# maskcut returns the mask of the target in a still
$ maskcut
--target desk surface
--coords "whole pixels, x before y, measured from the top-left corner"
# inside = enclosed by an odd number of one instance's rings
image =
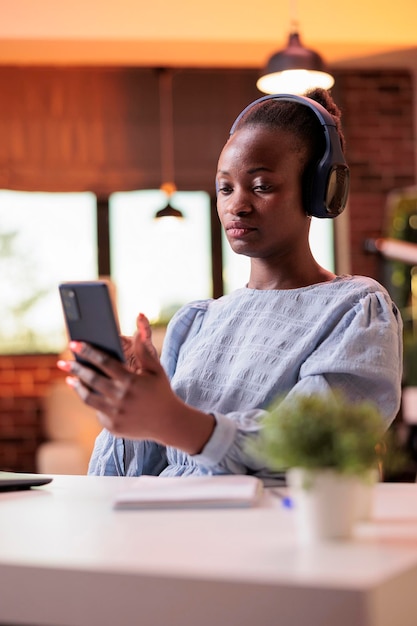
[[[417,484],[378,484],[375,489],[373,521],[358,525],[353,541],[332,542],[313,547],[300,546],[296,539],[292,509],[282,507],[280,500],[268,492],[259,507],[248,509],[149,511],[115,511],[112,506],[116,493],[128,490],[135,478],[56,476],[50,485],[27,491],[0,494],[0,624],[26,624],[44,626],[93,626],[97,625],[184,626],[241,626],[257,624],[267,626],[417,626]]]

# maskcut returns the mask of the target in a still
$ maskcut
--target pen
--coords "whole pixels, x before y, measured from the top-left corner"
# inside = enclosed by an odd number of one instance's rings
[[[278,488],[268,488],[268,491],[281,499],[282,506],[285,508],[290,509],[294,508],[294,502],[292,498],[285,494]]]

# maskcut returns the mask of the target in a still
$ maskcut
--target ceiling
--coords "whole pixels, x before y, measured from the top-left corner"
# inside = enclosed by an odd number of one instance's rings
[[[65,64],[208,67],[261,68],[269,55],[285,46],[292,20],[297,20],[304,45],[317,50],[332,67],[388,66],[417,68],[417,0],[350,0],[346,3],[331,3],[327,0],[264,0],[209,0],[61,0],[0,0],[0,64]]]

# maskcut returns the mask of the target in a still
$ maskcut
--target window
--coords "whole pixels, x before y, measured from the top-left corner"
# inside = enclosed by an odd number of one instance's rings
[[[60,352],[66,344],[66,337],[58,291],[58,284],[63,281],[93,279],[97,277],[96,201],[95,195],[88,193],[35,193],[0,190],[0,352],[6,354]]]
[[[166,322],[178,308],[189,301],[211,297],[212,293],[211,260],[210,199],[206,192],[176,192],[171,199],[171,204],[182,212],[184,219],[166,217],[156,220],[154,214],[166,204],[166,194],[159,190],[143,190],[111,194],[109,201],[110,244],[111,258],[111,274],[116,287],[120,324],[123,333],[131,334],[134,329],[137,314],[142,311],[154,322]]]

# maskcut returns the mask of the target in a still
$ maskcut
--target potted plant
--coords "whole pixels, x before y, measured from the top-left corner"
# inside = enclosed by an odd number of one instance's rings
[[[270,408],[255,446],[257,454],[262,457],[271,469],[281,470],[285,468],[301,539],[309,542],[326,538],[349,538],[355,522],[361,514],[358,501],[362,488],[373,483],[377,479],[379,458],[378,451],[386,430],[385,422],[377,407],[369,402],[351,403],[340,393],[331,392],[327,394],[299,395],[277,400]]]

